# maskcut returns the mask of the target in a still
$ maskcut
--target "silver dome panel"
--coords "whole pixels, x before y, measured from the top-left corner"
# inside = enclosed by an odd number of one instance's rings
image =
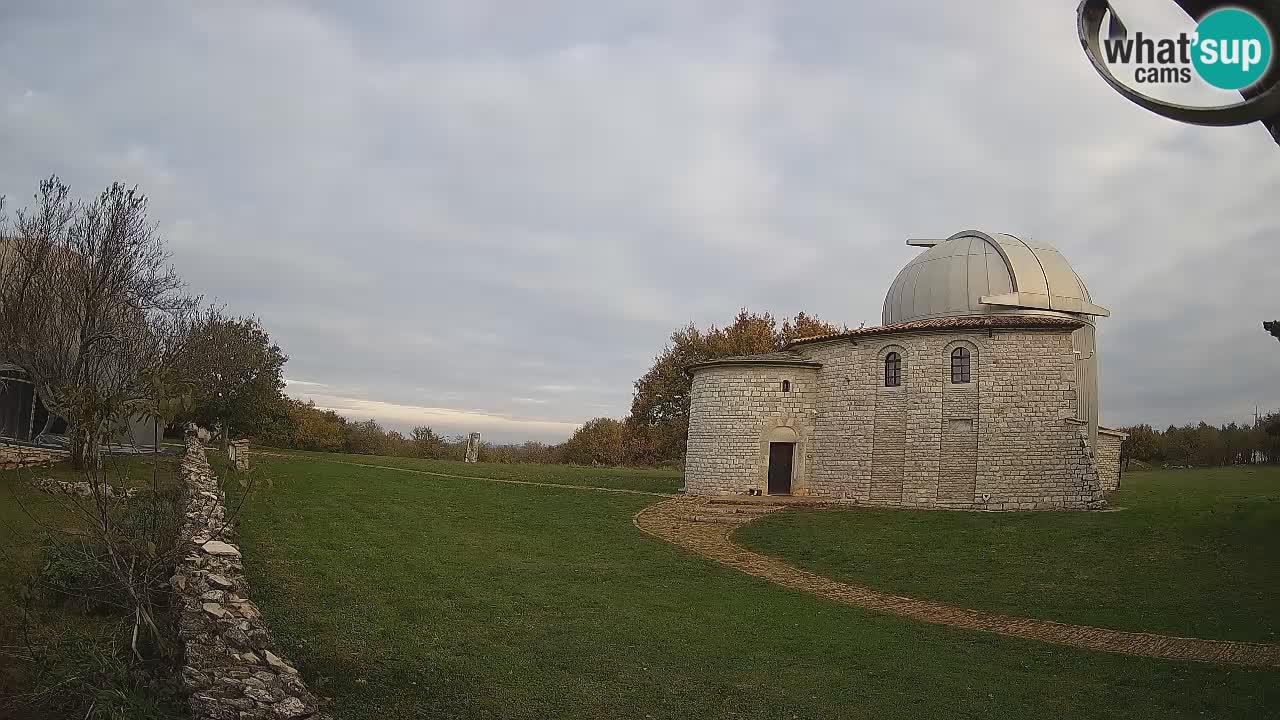
[[[1037,240],[1024,240],[1008,234],[965,230],[943,241],[910,240],[908,244],[930,248],[903,267],[886,295],[882,320],[887,325],[921,319],[962,315],[1037,313],[1080,315],[1108,315],[1108,310],[1092,304],[1087,290],[1064,256],[1048,243]]]

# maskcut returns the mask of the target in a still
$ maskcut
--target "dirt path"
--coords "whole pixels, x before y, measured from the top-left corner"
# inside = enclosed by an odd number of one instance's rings
[[[679,497],[644,508],[632,520],[640,530],[668,542],[691,550],[729,567],[787,588],[804,591],[833,601],[929,623],[1041,641],[1075,647],[1166,659],[1230,663],[1248,666],[1272,668],[1280,667],[1280,645],[1272,644],[1188,638],[1114,630],[1042,620],[1007,616],[947,605],[943,603],[898,596],[853,584],[843,583],[794,567],[779,559],[753,552],[734,543],[730,536],[735,529],[773,509],[760,508],[748,513],[737,510],[719,510],[704,498]]]

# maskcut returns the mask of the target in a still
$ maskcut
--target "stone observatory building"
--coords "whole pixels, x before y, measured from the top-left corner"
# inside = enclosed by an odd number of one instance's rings
[[[1001,510],[1042,509],[1095,509],[1105,506],[1103,492],[1117,486],[1121,432],[1099,427],[1094,319],[1109,312],[1096,304],[1067,260],[1048,243],[997,233],[964,230],[943,241],[913,240],[907,244],[928,248],[903,268],[885,295],[882,325],[793,341],[782,352],[711,360],[691,366],[692,386],[686,469],[687,492],[702,495],[736,494],[797,495],[871,505]]]

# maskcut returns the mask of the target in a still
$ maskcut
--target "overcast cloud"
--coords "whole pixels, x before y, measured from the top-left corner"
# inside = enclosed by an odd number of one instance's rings
[[[915,252],[903,240],[976,228],[1037,236],[1058,245],[1113,316],[1099,323],[1103,423],[1228,421],[1280,406],[1280,346],[1259,324],[1280,315],[1280,150],[1260,127],[1213,129],[1178,125],[1130,105],[1097,78],[1079,50],[1072,3],[993,2],[986,13],[959,3],[785,3],[597,2],[337,3],[17,3],[0,4],[0,192],[20,206],[52,171],[88,196],[115,178],[142,186],[184,278],[237,313],[256,314],[289,354],[290,394],[402,428],[424,423],[451,434],[479,429],[491,440],[561,439],[586,418],[627,413],[633,383],[677,325],[724,323],[742,306],[786,316],[805,309],[833,322],[876,324],[887,285]]]

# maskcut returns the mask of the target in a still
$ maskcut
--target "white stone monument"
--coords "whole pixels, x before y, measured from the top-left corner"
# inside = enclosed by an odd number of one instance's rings
[[[474,463],[478,461],[478,453],[480,445],[481,435],[479,432],[471,432],[467,438],[464,461],[468,463]]]

